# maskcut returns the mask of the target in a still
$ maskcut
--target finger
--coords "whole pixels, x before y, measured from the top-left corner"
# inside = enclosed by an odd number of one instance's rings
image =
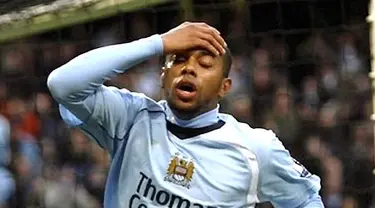
[[[201,33],[199,34],[201,38],[205,39],[207,41],[213,46],[221,53],[219,54],[223,54],[225,53],[225,49],[224,48],[218,41],[219,40],[216,40],[213,34],[205,33]]]
[[[219,31],[215,28],[211,26],[206,23],[197,23],[198,26],[199,24],[199,26],[213,30],[215,32],[220,35],[221,34],[220,31]]]
[[[220,42],[220,44],[223,48],[227,47],[227,44],[226,44],[224,39],[221,37],[222,36],[218,34],[211,29],[202,29],[204,32],[212,35],[219,44]]]
[[[228,46],[227,45],[224,39],[221,35],[216,33],[212,33],[212,34],[216,40],[220,43],[220,45],[224,47],[224,48]]]
[[[219,55],[220,55],[219,51],[208,41],[204,39],[199,39],[198,43],[197,41],[198,46],[203,48],[212,53],[212,54]]]

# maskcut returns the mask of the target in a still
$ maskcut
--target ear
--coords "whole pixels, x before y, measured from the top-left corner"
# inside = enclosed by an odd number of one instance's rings
[[[227,95],[230,91],[232,87],[232,80],[229,78],[224,78],[222,82],[221,88],[219,94],[219,99],[221,99]]]

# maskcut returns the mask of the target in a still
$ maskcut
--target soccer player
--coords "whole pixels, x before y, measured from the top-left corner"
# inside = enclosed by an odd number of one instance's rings
[[[218,102],[230,91],[231,81],[228,76],[231,65],[231,58],[225,42],[216,29],[204,23],[192,23],[186,22],[162,35],[155,35],[129,43],[107,46],[90,51],[79,56],[55,70],[49,75],[47,83],[52,95],[60,104],[60,115],[69,125],[78,127],[109,152],[112,159],[106,186],[104,207],[109,208],[127,208],[176,207],[180,208],[253,207],[259,202],[270,201],[275,207],[290,208],[318,208],[323,207],[319,194],[320,186],[320,179],[310,173],[301,165],[292,158],[273,132],[263,129],[254,129],[238,121],[230,115],[219,113]],[[158,103],[142,94],[103,85],[105,81],[124,72],[131,67],[152,57],[167,54],[167,60],[161,74],[161,85],[166,99]]]

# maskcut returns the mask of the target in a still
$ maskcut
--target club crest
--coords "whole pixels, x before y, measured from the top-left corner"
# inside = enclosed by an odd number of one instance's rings
[[[193,161],[188,159],[189,158],[184,157],[177,153],[176,153],[171,160],[168,167],[166,176],[165,176],[164,180],[185,187],[189,189],[191,180],[194,173],[194,165]]]

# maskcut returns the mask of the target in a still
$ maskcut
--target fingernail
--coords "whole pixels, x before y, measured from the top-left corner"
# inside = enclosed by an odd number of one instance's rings
[[[227,43],[225,42],[224,41],[224,46],[227,47]]]

